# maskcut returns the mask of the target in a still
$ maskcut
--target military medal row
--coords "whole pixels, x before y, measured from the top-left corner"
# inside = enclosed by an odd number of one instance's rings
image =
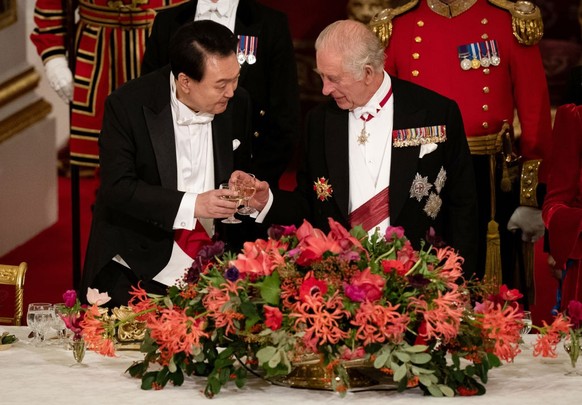
[[[256,57],[258,41],[258,37],[245,35],[238,35],[238,51],[237,58],[240,65],[244,64],[245,62],[252,65],[257,61]]]
[[[481,67],[486,68],[492,66],[498,66],[501,61],[499,54],[498,45],[496,40],[488,40],[486,41],[478,42],[462,45],[458,47],[458,56],[460,60],[460,67],[464,70],[477,69]]]

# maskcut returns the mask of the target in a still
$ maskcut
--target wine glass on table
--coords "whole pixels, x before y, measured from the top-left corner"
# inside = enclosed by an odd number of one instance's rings
[[[532,322],[531,311],[523,311],[522,326],[521,330],[520,328],[520,333],[522,341],[522,346],[525,350],[526,349],[530,348],[530,344],[524,341],[524,336],[527,336],[530,332],[532,328]]]
[[[229,201],[237,202],[239,206],[242,199],[242,196],[239,189],[236,185],[231,185],[228,183],[223,183],[219,185],[219,189],[230,190],[235,193],[231,195],[223,195],[219,198]],[[229,216],[229,217],[222,220],[221,223],[232,224],[238,224],[242,222],[242,221],[234,217],[234,213]]]
[[[63,319],[63,316],[66,315],[65,307],[65,303],[58,303],[53,305],[53,318],[51,326],[57,333],[58,344],[64,347],[66,346],[66,340],[67,330],[66,325]]]
[[[49,303],[30,303],[28,307],[27,316],[27,325],[31,328],[34,335],[34,338],[33,342],[35,346],[41,346],[44,340],[46,333],[50,327],[50,323],[52,318],[52,305]]]
[[[238,186],[241,191],[242,197],[243,207],[239,208],[237,212],[242,215],[250,215],[256,213],[257,211],[256,209],[248,205],[250,200],[254,195],[256,193],[255,178],[254,174],[247,173],[247,177],[238,180]]]

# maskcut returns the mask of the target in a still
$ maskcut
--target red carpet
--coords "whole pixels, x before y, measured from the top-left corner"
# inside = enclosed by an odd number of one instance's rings
[[[70,179],[59,176],[59,219],[57,223],[45,230],[29,241],[0,258],[0,263],[7,264],[17,264],[25,260],[29,266],[26,277],[24,297],[25,311],[29,302],[49,302],[54,303],[62,301],[62,293],[68,289],[72,288],[71,207],[71,196]],[[534,324],[540,324],[542,320],[551,320],[550,312],[555,300],[556,283],[547,270],[546,257],[542,250],[542,242],[536,244],[536,304],[531,307]],[[95,198],[95,191],[99,181],[95,178],[80,178],[80,205],[82,258],[87,242],[91,219],[91,207]],[[294,187],[294,173],[285,173],[281,183],[282,188],[288,189]]]

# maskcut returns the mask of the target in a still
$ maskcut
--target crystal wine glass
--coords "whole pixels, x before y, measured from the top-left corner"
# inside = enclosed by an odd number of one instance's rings
[[[232,195],[224,195],[219,197],[225,200],[237,202],[237,204],[240,204],[242,197],[239,189],[235,186],[229,185],[229,183],[223,183],[219,185],[219,189],[230,190],[234,191],[236,193]],[[229,216],[229,217],[222,220],[221,223],[232,224],[238,224],[242,222],[238,219],[234,217],[234,213]]]
[[[257,211],[256,209],[248,205],[250,200],[254,195],[256,193],[255,178],[254,174],[247,173],[247,177],[238,180],[238,186],[241,191],[242,197],[243,206],[237,212],[242,215],[250,215],[256,213]]]
[[[530,345],[524,341],[524,336],[528,335],[532,328],[532,324],[531,311],[523,311],[522,326],[520,333],[522,341],[522,347],[526,349],[530,347]]]
[[[37,346],[42,345],[46,333],[50,327],[52,306],[50,303],[32,303],[28,305],[27,318],[27,323],[34,333],[34,339],[33,343]]]
[[[65,315],[66,313],[64,309],[66,305],[63,303],[58,303],[53,305],[53,318],[51,326],[57,332],[58,344],[64,347],[66,344],[66,339],[67,329],[64,321],[62,315]]]

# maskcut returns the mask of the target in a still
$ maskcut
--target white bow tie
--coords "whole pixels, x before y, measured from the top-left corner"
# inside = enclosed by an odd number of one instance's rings
[[[380,105],[377,103],[374,105],[367,105],[360,107],[358,107],[354,108],[353,112],[355,117],[359,119],[361,118],[363,119],[367,119],[369,115],[374,116],[375,116],[380,109],[381,109]]]
[[[188,126],[186,125],[201,124],[206,124],[212,121],[214,117],[215,116],[213,114],[201,113],[198,114],[193,114],[187,117],[183,118],[178,118],[176,121],[178,125],[183,125]]]
[[[209,0],[199,0],[197,8],[199,14],[204,14],[210,12],[216,11],[219,15],[224,17],[228,13],[230,4],[229,0],[219,0],[215,3]]]

